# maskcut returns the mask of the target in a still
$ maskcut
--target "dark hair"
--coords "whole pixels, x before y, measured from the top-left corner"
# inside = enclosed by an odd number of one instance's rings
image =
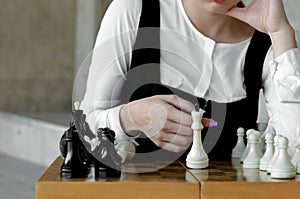
[[[245,8],[245,4],[241,1],[239,3],[238,1],[237,7],[243,8],[244,6]]]

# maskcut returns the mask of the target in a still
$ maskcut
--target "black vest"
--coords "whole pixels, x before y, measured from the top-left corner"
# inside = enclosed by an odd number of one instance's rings
[[[246,130],[252,128],[256,128],[256,122],[258,111],[258,103],[259,93],[262,83],[262,70],[265,56],[271,44],[269,36],[258,31],[255,31],[246,54],[244,69],[244,83],[246,88],[247,98],[231,103],[218,103],[211,101],[206,102],[205,99],[197,98],[199,106],[206,109],[203,117],[212,118],[218,122],[218,127],[204,128],[202,132],[203,134],[202,138],[205,151],[208,152],[209,160],[227,160],[231,158],[231,151],[237,141],[236,131],[238,127],[242,127]],[[123,91],[122,102],[126,102],[160,94],[173,94],[175,89],[160,85],[160,73],[159,69],[160,59],[160,51],[159,47],[160,41],[160,34],[159,30],[160,24],[160,9],[159,0],[143,0],[142,11],[139,24],[139,29],[137,35],[135,44],[133,48],[130,71],[141,67],[142,75],[128,73],[127,79]],[[146,153],[160,149],[149,139],[142,136],[136,140],[140,144],[137,148],[137,153]],[[195,97],[185,92],[176,90],[176,94],[180,93],[179,96],[188,100],[191,97]],[[172,157],[172,153],[166,151],[166,157]],[[142,86],[134,90],[134,85],[140,85]],[[190,151],[187,149],[186,154]]]

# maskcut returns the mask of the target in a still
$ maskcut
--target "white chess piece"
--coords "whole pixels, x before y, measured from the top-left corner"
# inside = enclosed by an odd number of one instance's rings
[[[116,145],[115,149],[116,148],[118,154],[121,158],[121,162],[122,164],[126,162],[125,161],[132,159],[134,157],[136,149],[134,144],[132,142],[128,141],[127,141],[123,140],[125,141],[121,141]]]
[[[244,160],[248,154],[250,147],[249,141],[248,138],[249,140],[249,135],[255,130],[253,129],[248,129],[246,132],[247,143],[245,149],[242,153],[240,159],[240,160],[242,164]]]
[[[241,155],[245,149],[245,145],[244,140],[245,131],[244,128],[240,127],[237,130],[237,137],[238,137],[236,145],[232,150],[232,158],[240,158],[241,156]]]
[[[259,144],[262,138],[261,137],[261,133],[258,131],[254,130],[253,133],[257,135],[258,139],[258,143],[259,141],[258,146],[256,149],[261,159],[263,157],[263,153],[261,148],[260,148]]]
[[[295,144],[296,150],[291,160],[295,167],[296,165],[297,167],[298,160],[299,162],[300,154],[300,125],[297,125],[296,133],[297,139],[296,143]]]
[[[258,145],[259,139],[256,133],[251,133],[248,138],[250,146],[249,152],[245,159],[244,160],[243,164],[243,168],[250,169],[258,169],[259,167],[260,160],[260,156],[257,149],[259,147]]]
[[[268,123],[257,123],[257,129],[262,135],[267,128],[268,124]]]
[[[281,136],[282,135],[275,135],[274,140],[274,153],[272,158],[269,162],[267,172],[269,175],[271,172],[271,170],[274,163],[277,159],[279,150],[278,149],[278,141]]]
[[[278,154],[278,158],[274,163],[271,170],[271,177],[274,178],[294,178],[296,175],[296,169],[294,165],[292,163],[289,156],[287,151],[289,142],[287,138],[282,136],[282,137],[279,138],[278,143],[278,147],[279,151]]]
[[[296,166],[296,173],[299,174],[300,174],[300,157]]]
[[[259,146],[260,150],[261,148],[262,153],[264,153],[266,149],[265,137],[265,133],[267,129],[268,123],[257,123],[257,129],[260,133]]]
[[[269,162],[272,158],[274,154],[274,144],[273,146],[274,140],[274,135],[271,133],[267,133],[265,137],[266,149],[264,156],[260,159],[260,170],[265,171],[269,168],[268,167]]]
[[[203,114],[205,111],[199,108],[199,112],[195,111],[192,112],[192,116],[193,122],[192,126],[191,126],[193,130],[193,143],[190,151],[187,156],[186,161],[187,167],[194,169],[199,169],[208,167],[208,161],[209,163],[208,157],[205,151],[204,152],[201,136],[201,132],[203,128],[203,126],[201,122]]]
[[[265,137],[266,135],[269,131],[269,125],[266,123],[257,123],[257,129],[260,133],[260,138],[261,138],[259,142],[259,146],[263,154],[265,153],[266,149]]]
[[[74,101],[74,108],[75,110],[79,110],[80,108],[80,102],[76,101],[75,103]]]

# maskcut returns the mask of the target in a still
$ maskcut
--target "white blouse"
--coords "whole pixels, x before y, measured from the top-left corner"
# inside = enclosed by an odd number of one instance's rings
[[[200,33],[193,25],[185,12],[181,0],[160,0],[161,18],[161,27],[160,31],[161,39],[161,83],[187,92],[197,97],[201,97],[223,103],[236,101],[246,97],[243,72],[245,57],[251,38],[238,43],[231,44],[225,43],[218,43]],[[122,130],[119,119],[119,112],[121,107],[119,94],[130,66],[132,46],[135,42],[143,0],[114,0],[109,7],[104,17],[95,43],[92,60],[90,66],[86,86],[86,91],[81,106],[87,116],[87,120],[93,131],[100,127],[108,127],[115,131],[117,140],[130,139]],[[272,49],[270,48],[265,59],[262,76],[265,105],[268,113],[269,121],[278,133],[287,136],[290,141],[290,150],[294,150],[293,143],[297,140],[296,133],[296,126],[300,124],[300,49],[296,48],[287,51],[274,59]],[[296,31],[297,41],[300,41],[300,33]]]

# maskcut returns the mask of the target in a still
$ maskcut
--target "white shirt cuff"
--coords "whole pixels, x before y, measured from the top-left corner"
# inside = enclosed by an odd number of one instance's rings
[[[114,142],[118,143],[121,141],[128,141],[133,142],[137,147],[138,143],[135,140],[139,135],[132,137],[127,135],[123,130],[120,123],[120,119],[119,114],[120,116],[120,109],[125,105],[121,105],[110,109],[108,113],[107,122],[111,130],[112,129],[116,134],[116,138],[115,136],[116,141]]]

